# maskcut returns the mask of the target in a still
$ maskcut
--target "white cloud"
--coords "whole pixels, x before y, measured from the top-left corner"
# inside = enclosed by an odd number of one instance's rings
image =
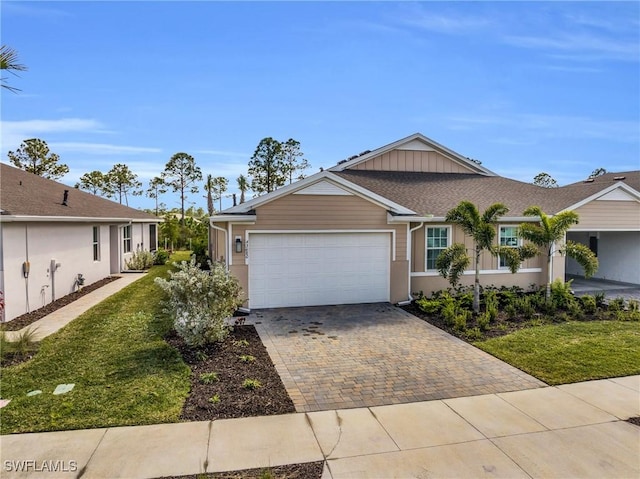
[[[565,33],[553,35],[535,36],[529,36],[509,35],[504,37],[504,41],[508,44],[524,48],[546,50],[560,58],[579,60],[589,60],[604,59],[637,62],[640,58],[640,52],[637,39],[627,40],[623,38],[610,39],[600,35],[584,33]]]
[[[163,152],[160,148],[119,145],[99,143],[69,142],[55,142],[50,144],[51,148],[57,151],[67,151],[78,152],[93,155],[123,155],[134,154],[157,153]]]
[[[513,114],[505,113],[500,115],[457,115],[449,118],[449,127],[454,130],[478,130],[484,128],[500,127],[504,136],[504,131],[512,131],[525,136],[525,138],[511,137],[511,142],[524,142],[531,138],[570,138],[601,139],[619,142],[638,142],[639,121],[598,119],[576,116],[529,114]]]

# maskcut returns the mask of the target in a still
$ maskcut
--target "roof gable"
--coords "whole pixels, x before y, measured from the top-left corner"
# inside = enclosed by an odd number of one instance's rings
[[[325,180],[321,180],[309,186],[297,191],[292,194],[297,195],[311,195],[334,196],[348,196],[353,194],[350,192],[329,181]]]
[[[415,213],[411,210],[391,200],[347,180],[326,170],[289,185],[225,210],[212,219],[223,221],[231,215],[246,215],[256,208],[269,203],[289,194],[335,194],[339,191],[343,194],[359,196],[396,214],[410,215]]]
[[[330,169],[330,171],[360,170],[379,171],[393,171],[416,172],[478,174],[490,176],[496,175],[477,163],[443,146],[419,133],[412,135],[347,161],[342,162]]]
[[[577,209],[593,201],[634,201],[640,203],[640,192],[625,183],[618,181],[603,189],[596,192],[585,198],[584,197],[579,201],[563,209],[563,211],[568,211]]]

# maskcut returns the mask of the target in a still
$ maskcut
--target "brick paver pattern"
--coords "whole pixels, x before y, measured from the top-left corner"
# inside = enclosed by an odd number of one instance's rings
[[[388,303],[274,309],[253,311],[245,323],[255,325],[296,407],[299,412],[375,406],[494,393],[542,387],[544,383]]]

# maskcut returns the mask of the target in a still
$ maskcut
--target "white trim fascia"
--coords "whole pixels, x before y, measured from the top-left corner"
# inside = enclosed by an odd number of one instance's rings
[[[341,177],[325,170],[309,177],[281,188],[275,191],[223,211],[221,215],[215,216],[222,221],[228,221],[234,216],[233,213],[245,213],[257,207],[268,203],[286,195],[294,193],[322,180],[330,181],[364,199],[384,208],[389,209],[398,214],[415,215],[415,212],[405,207]],[[227,219],[221,220],[226,217]]]
[[[640,193],[632,187],[621,181],[619,181],[600,191],[578,202],[559,211],[558,213],[574,210],[614,190],[619,188],[630,194],[630,195],[635,197],[637,201],[640,201]]]
[[[391,233],[392,240],[391,245],[391,260],[396,261],[396,229],[334,229],[312,230],[307,229],[305,230],[246,230],[245,235],[246,241],[249,241],[249,235],[252,234],[341,234],[364,233]]]
[[[148,223],[157,223],[164,222],[164,219],[160,218],[154,219],[140,219],[116,217],[85,217],[51,216],[10,215],[0,215],[0,222],[56,222],[79,223],[84,223],[88,222],[93,223]]]
[[[407,137],[381,147],[366,154],[345,162],[339,164],[333,167],[329,168],[329,171],[342,171],[346,169],[397,148],[416,139],[422,141],[435,150],[448,156],[453,160],[461,163],[465,166],[482,174],[489,176],[497,176],[495,173],[470,160],[465,157],[427,137],[420,133],[416,133]]]
[[[256,215],[217,215],[209,217],[209,223],[212,224],[216,222],[226,222],[239,223],[237,224],[244,223],[255,223],[256,219]]]
[[[431,223],[437,223],[454,224],[452,223],[447,223],[445,217],[441,216],[395,216],[388,213],[388,223],[420,222]],[[499,224],[505,223],[522,222],[539,222],[540,218],[536,216],[519,216],[517,217],[503,217],[498,220]]]
[[[593,227],[589,228],[572,228],[567,231],[567,233],[578,232],[633,232],[640,231],[640,227],[630,228],[608,228]]]
[[[495,274],[509,274],[532,273],[541,273],[543,268],[521,268],[515,273],[511,273],[508,269],[502,270],[481,270],[480,273],[482,275]],[[412,272],[411,275],[413,277],[432,277],[441,276],[438,272],[434,271],[427,272]],[[468,270],[463,272],[463,275],[470,276],[475,274],[475,270]]]

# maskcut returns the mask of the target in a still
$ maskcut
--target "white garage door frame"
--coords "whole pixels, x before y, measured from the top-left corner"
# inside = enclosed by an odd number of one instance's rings
[[[255,309],[267,307],[304,306],[326,304],[334,304],[354,302],[389,301],[391,281],[390,276],[391,261],[395,261],[396,239],[396,229],[333,229],[331,230],[249,230],[245,232],[245,262],[248,266],[248,283],[249,289],[248,293],[250,308]],[[319,298],[318,296],[308,300],[301,298],[283,299],[274,297],[271,303],[264,299],[262,294],[252,301],[252,288],[255,293],[258,289],[256,285],[258,279],[253,275],[251,258],[252,252],[252,243],[258,235],[311,235],[315,236],[322,235],[360,235],[373,234],[382,235],[387,238],[385,246],[389,248],[386,253],[385,264],[386,273],[384,279],[385,283],[384,290],[384,298],[373,294],[371,301],[366,298],[356,297],[352,300],[343,298],[335,301],[331,300],[331,293],[326,297]],[[380,292],[382,287],[378,286]]]

